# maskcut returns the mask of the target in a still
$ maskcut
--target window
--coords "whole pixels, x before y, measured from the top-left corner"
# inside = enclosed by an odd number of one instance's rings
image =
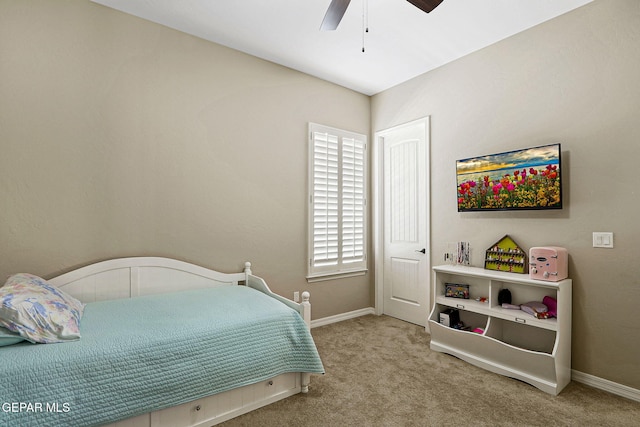
[[[362,274],[366,271],[366,136],[311,123],[309,129],[310,138],[309,159],[309,266],[307,278],[311,281]]]

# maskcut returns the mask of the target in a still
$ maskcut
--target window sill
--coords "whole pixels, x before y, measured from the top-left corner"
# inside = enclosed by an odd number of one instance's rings
[[[319,273],[312,275],[306,277],[308,283],[312,283],[316,282],[332,280],[365,275],[369,269],[364,268],[362,269],[335,272]]]

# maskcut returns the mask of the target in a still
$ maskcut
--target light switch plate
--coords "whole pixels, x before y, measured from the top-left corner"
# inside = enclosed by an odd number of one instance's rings
[[[593,248],[614,248],[613,239],[613,232],[593,232]]]

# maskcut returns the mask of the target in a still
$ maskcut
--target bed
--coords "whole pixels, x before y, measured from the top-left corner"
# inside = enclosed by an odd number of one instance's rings
[[[85,304],[80,324],[80,339],[57,344],[34,344],[26,342],[0,347],[0,405],[0,426],[81,426],[108,425],[114,427],[211,426],[252,410],[307,390],[311,373],[325,373],[310,333],[310,311],[309,294],[304,292],[302,303],[296,303],[273,293],[262,279],[252,274],[249,262],[242,273],[222,273],[177,260],[153,257],[136,257],[104,261],[78,269],[46,281]]]

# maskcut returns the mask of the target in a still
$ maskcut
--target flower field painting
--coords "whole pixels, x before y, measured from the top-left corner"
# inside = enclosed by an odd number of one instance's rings
[[[457,183],[457,199],[458,211],[513,210],[562,209],[561,162],[561,144],[549,145],[460,160],[456,161]]]

